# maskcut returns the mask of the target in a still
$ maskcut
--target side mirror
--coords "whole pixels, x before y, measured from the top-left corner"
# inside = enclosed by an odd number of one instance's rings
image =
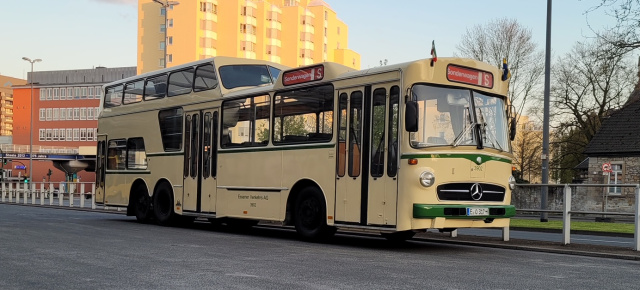
[[[417,132],[418,130],[418,105],[416,101],[408,101],[406,102],[405,111],[405,130],[409,132]]]
[[[510,136],[510,140],[513,141],[514,141],[516,137],[517,129],[516,118],[511,118],[510,126],[510,130],[509,132]]]

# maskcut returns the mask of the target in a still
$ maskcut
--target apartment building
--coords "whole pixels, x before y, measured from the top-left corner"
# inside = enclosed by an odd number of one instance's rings
[[[99,67],[94,69],[51,71],[41,71],[27,74],[29,83],[33,80],[33,106],[31,106],[31,85],[14,86],[14,120],[13,143],[17,145],[30,145],[30,123],[31,117],[33,122],[33,146],[55,146],[75,148],[83,146],[96,146],[97,134],[97,119],[99,114],[100,98],[102,94],[102,86],[107,83],[136,75],[136,67],[107,68]],[[36,161],[33,169],[35,181],[39,181],[39,177],[45,176],[49,169],[55,169],[51,161]],[[82,171],[77,174],[84,181],[95,181],[95,173]],[[59,170],[53,170],[52,182],[65,180],[65,174]]]
[[[266,60],[293,67],[326,61],[333,61],[356,69],[360,69],[360,55],[348,48],[348,26],[338,18],[336,12],[323,0],[243,0],[159,1],[168,4],[164,5],[152,0],[138,0],[138,54],[137,61],[138,73],[144,73],[171,66],[215,56],[227,56]]]
[[[28,82],[26,80],[5,76],[0,75],[0,136],[12,136],[13,132],[13,111],[14,107],[13,100],[13,86],[18,86],[26,84]]]

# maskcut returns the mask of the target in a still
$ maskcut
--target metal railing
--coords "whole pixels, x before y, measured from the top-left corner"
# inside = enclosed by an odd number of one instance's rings
[[[562,214],[563,227],[562,228],[562,244],[566,245],[570,244],[571,238],[571,214],[578,214],[612,216],[634,216],[634,237],[633,250],[637,252],[640,248],[640,240],[639,236],[640,230],[640,184],[616,184],[615,187],[630,188],[635,188],[635,197],[634,212],[630,213],[602,211],[588,211],[572,210],[572,187],[599,187],[597,188],[611,187],[611,184],[517,184],[518,187],[540,187],[544,186],[553,187],[563,187],[563,201],[562,210],[525,209],[518,209],[518,212],[537,212],[558,213]],[[503,228],[503,240],[508,241],[508,235],[509,228]],[[504,240],[505,234],[507,238]]]
[[[51,205],[75,207],[75,198],[79,197],[79,208],[85,208],[85,200],[90,198],[90,209],[96,209],[95,196],[95,183],[91,182],[61,182],[57,183],[49,182],[35,182],[31,183],[31,188],[29,188],[29,183],[19,182],[9,182],[5,181],[0,183],[0,201],[3,203],[8,202],[8,203],[40,205]]]

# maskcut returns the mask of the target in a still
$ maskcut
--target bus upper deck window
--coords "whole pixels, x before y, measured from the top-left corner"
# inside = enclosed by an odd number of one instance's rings
[[[122,104],[123,94],[123,85],[118,85],[118,86],[107,88],[105,94],[104,103],[104,107],[106,108],[119,106]]]
[[[144,100],[150,100],[162,98],[166,97],[167,83],[167,75],[159,75],[161,76],[152,77],[148,78],[145,83],[144,96]]]

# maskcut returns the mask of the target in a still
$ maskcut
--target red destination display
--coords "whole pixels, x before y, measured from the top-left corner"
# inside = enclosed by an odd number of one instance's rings
[[[283,75],[283,85],[287,86],[297,84],[309,82],[314,81],[322,80],[324,76],[324,67],[321,65],[314,67],[285,72]]]
[[[484,87],[488,88],[492,88],[494,82],[492,73],[469,68],[452,65],[448,65],[447,68],[447,78],[449,81],[462,83]]]

